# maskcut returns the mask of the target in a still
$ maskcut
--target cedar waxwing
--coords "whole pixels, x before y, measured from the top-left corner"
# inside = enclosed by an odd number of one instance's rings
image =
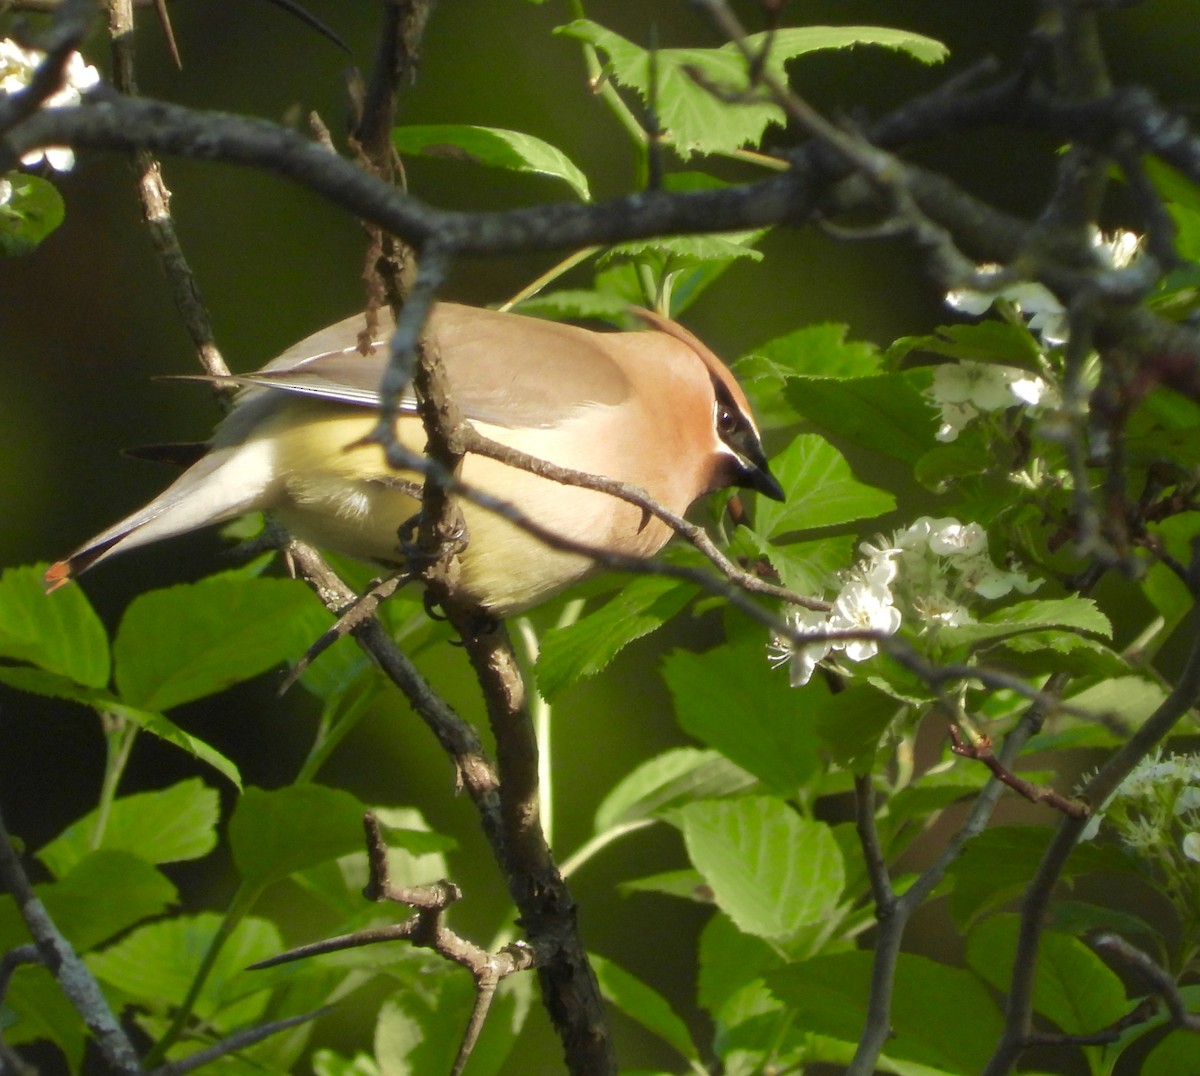
[[[784,493],[770,472],[746,398],[728,368],[692,334],[667,319],[644,313],[654,331],[600,332],[514,314],[441,302],[430,313],[427,330],[440,352],[450,392],[465,418],[484,436],[555,464],[638,486],[665,507],[680,515],[701,495],[731,485],[750,487],[778,500]],[[370,356],[358,351],[361,314],[310,335],[254,374],[232,377],[244,387],[198,462],[145,507],[96,536],[45,573],[50,590],[110,555],[258,510],[268,510],[299,538],[361,558],[393,565],[402,561],[398,529],[420,510],[410,491],[418,476],[390,470],[379,445],[361,443],[377,422],[378,386],[386,359],[390,318],[381,318],[380,341]],[[512,504],[541,525],[575,540],[626,555],[646,558],[662,548],[672,532],[662,521],[609,494],[555,482],[490,459],[468,454],[460,467],[463,481]],[[508,520],[465,501],[460,506],[468,534],[456,596],[498,617],[525,609],[588,574],[596,565],[587,557],[552,549]],[[424,450],[424,432],[412,397],[404,399],[396,425],[397,440],[414,453]]]

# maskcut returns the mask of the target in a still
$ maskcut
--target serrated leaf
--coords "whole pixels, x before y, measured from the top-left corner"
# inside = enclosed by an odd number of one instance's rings
[[[130,852],[148,863],[159,864],[201,858],[215,847],[219,805],[218,794],[195,777],[159,791],[144,792],[117,798],[107,810],[99,845],[92,847],[99,809],[79,819],[37,852],[37,856],[55,875],[62,877],[95,848]]]
[[[107,708],[111,713],[135,724],[145,731],[183,750],[227,778],[240,790],[242,786],[239,768],[229,759],[204,741],[180,728],[162,714],[143,711],[120,704],[115,704]]]
[[[765,652],[761,646],[735,648],[726,646],[700,654],[675,650],[664,662],[664,676],[674,702],[677,720],[683,729],[757,777],[779,794],[793,795],[819,767],[818,741],[810,720],[820,696],[791,689],[785,676],[765,673]]]
[[[957,324],[938,327],[934,335],[904,338],[896,342],[889,350],[889,355],[898,357],[916,351],[929,353],[957,359],[1021,367],[1035,368],[1040,359],[1040,349],[1037,340],[1025,326],[999,320],[989,319],[970,324]]]
[[[246,884],[262,886],[296,872],[360,849],[365,845],[362,824],[365,806],[347,791],[307,783],[269,791],[251,787],[244,792],[229,822],[229,838],[234,862]]]
[[[470,977],[428,958],[405,970],[404,985],[383,1004],[376,1023],[374,1040],[376,1059],[385,1076],[422,1076],[450,1071],[475,1000],[475,989]],[[467,1076],[491,1076],[500,1070],[513,1047],[529,1008],[532,982],[529,975],[516,975],[507,977],[499,986],[466,1070]]]
[[[9,198],[0,206],[0,255],[9,256],[25,255],[36,249],[46,237],[59,227],[65,217],[65,206],[61,195],[54,184],[41,177],[20,172],[9,172],[0,179],[10,186]]]
[[[786,449],[771,461],[771,470],[785,490],[786,499],[783,503],[758,498],[755,519],[756,529],[771,539],[788,532],[834,526],[882,515],[895,507],[895,499],[891,494],[858,481],[841,453],[822,437],[814,434],[801,434],[793,439]]]
[[[1042,932],[1039,944],[1033,996],[1034,1010],[1053,1021],[1064,1033],[1078,1035],[1091,1034],[1114,1023],[1124,1016],[1129,1007],[1121,980],[1097,955],[1080,940],[1067,934],[1047,930]],[[982,923],[971,932],[967,944],[967,964],[996,989],[1005,990],[1009,985],[1019,930],[1019,918],[1014,915],[998,915]]]
[[[765,557],[778,574],[783,585],[795,593],[818,597],[837,584],[837,574],[850,566],[854,559],[855,535],[835,535],[802,541],[789,541],[779,544],[764,540],[757,532],[744,527],[736,529],[731,544],[730,554],[746,556],[751,559]]]
[[[712,890],[716,903],[743,932],[771,940],[786,940],[806,925],[818,922],[830,913],[843,889],[844,873],[841,853],[827,825],[804,818],[781,800],[760,795],[729,800],[699,801],[683,805],[672,816],[682,830],[689,857]]]
[[[591,289],[560,289],[545,292],[519,303],[515,309],[520,313],[537,315],[554,319],[602,320],[620,323],[628,316],[629,302],[624,297]]]
[[[150,1010],[160,1013],[181,1003],[193,982],[199,963],[221,925],[222,917],[211,912],[159,921],[140,927],[103,952],[88,955],[87,964],[94,974]],[[268,973],[247,970],[249,965],[279,953],[284,946],[276,924],[264,919],[248,916],[239,922],[223,945],[195,1003],[195,1014],[226,1033],[261,1016],[275,980]]]
[[[969,645],[988,640],[1046,628],[1072,629],[1090,632],[1109,638],[1112,633],[1111,623],[1092,599],[1072,595],[1064,599],[1031,600],[1004,607],[974,623],[942,629],[938,638],[947,645]]]
[[[550,629],[543,634],[536,668],[538,690],[547,701],[552,701],[564,690],[579,679],[597,674],[629,643],[654,631],[675,615],[697,592],[697,586],[662,576],[646,575],[635,579],[602,607],[567,627]]]
[[[954,883],[949,902],[950,915],[962,933],[976,920],[995,911],[1022,893],[1036,870],[1051,836],[1050,828],[1043,826],[1000,826],[985,831],[970,841],[948,872]],[[1091,872],[1137,873],[1134,862],[1115,848],[1085,842],[1074,850],[1063,872],[1064,879]]]
[[[689,1060],[698,1062],[699,1054],[684,1023],[664,997],[647,984],[611,961],[594,954],[589,954],[589,960],[596,974],[603,996],[619,1010],[669,1045],[678,1053]]]
[[[834,761],[845,768],[861,773],[869,768],[882,735],[901,710],[901,705],[893,698],[867,685],[854,685],[844,691],[826,697],[815,715],[815,728],[821,739],[828,748]]]
[[[762,975],[783,965],[784,960],[774,947],[761,939],[741,933],[727,916],[718,913],[711,917],[701,932],[698,951],[697,1002],[716,1018],[724,1019],[721,1011],[725,1003],[742,988]]]
[[[29,662],[48,672],[60,675],[86,687],[101,688],[107,684],[110,672],[108,638],[103,625],[80,586],[67,586],[47,595],[42,579],[47,564],[8,568],[0,577],[0,657]]]
[[[625,38],[589,20],[580,19],[556,31],[588,42],[606,55],[608,68],[617,82],[636,90],[646,102],[653,104],[672,147],[684,158],[693,153],[726,153],[759,141],[768,123],[783,124],[785,117],[779,106],[770,102],[726,104],[692,78],[687,69],[698,69],[707,80],[736,92],[748,85],[747,64],[737,46],[729,44],[716,49],[656,49],[653,56],[656,75],[651,74],[651,54]],[[775,77],[785,78],[784,64],[788,60],[810,52],[870,44],[901,50],[925,62],[937,62],[947,54],[943,45],[929,38],[888,27],[788,27],[775,32],[765,66]],[[762,50],[767,34],[754,34],[746,38],[747,47]],[[652,103],[652,86],[658,89]]]
[[[847,339],[849,328],[845,323],[817,323],[807,325],[757,346],[736,361],[732,366],[742,382],[768,376],[781,385],[791,376],[804,376],[843,379],[881,374],[881,356],[874,343]]]
[[[937,444],[935,414],[922,393],[931,380],[931,372],[926,368],[901,373],[849,379],[797,377],[790,380],[784,389],[785,397],[794,410],[823,432],[912,465]]]
[[[646,261],[655,266],[659,275],[678,272],[716,262],[729,262],[745,258],[754,261],[761,261],[764,255],[746,244],[762,235],[760,231],[728,235],[693,235],[664,238],[631,240],[609,247],[597,264],[605,265],[616,259],[628,259]]]
[[[392,133],[392,144],[400,154],[433,156],[467,161],[519,173],[543,175],[564,181],[585,201],[591,200],[587,177],[561,150],[540,138],[521,132],[498,128],[467,125],[445,124],[441,125],[405,126],[395,128]]]
[[[1071,704],[1100,715],[1110,715],[1121,725],[1138,726],[1158,708],[1166,697],[1166,691],[1157,683],[1142,677],[1129,676],[1110,679],[1069,697]]]
[[[640,764],[612,789],[597,808],[594,821],[594,832],[599,835],[617,827],[650,818],[685,799],[714,798],[742,790],[755,782],[753,777],[717,752],[685,747],[665,752]]]
[[[897,958],[889,1026],[892,1032],[884,1048],[885,1059],[925,1064],[940,1072],[974,1076],[983,1071],[1003,1026],[1001,1015],[983,984],[967,971],[941,964],[915,954],[901,952]],[[864,950],[818,956],[799,964],[767,973],[766,980],[774,994],[795,1008],[795,1022],[809,1032],[856,1043],[865,1025],[872,970],[872,954]],[[930,1013],[952,1003],[954,1019],[945,1020],[930,1019]]]
[[[132,602],[123,617],[113,647],[117,687],[124,701],[141,710],[166,710],[222,690],[261,673],[287,659],[298,657],[323,631],[330,619],[299,580],[250,577],[241,572],[224,572],[192,584],[184,584],[142,594]]]
[[[126,851],[102,850],[90,853],[79,860],[70,872],[58,881],[37,885],[35,890],[51,919],[77,952],[84,953],[142,920],[162,913],[178,899],[174,885],[151,864]],[[0,939],[6,950],[29,939],[12,897],[0,897]]]

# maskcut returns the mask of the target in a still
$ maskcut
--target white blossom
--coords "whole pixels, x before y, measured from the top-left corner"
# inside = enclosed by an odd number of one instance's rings
[[[1181,847],[1184,854],[1189,860],[1200,862],[1200,832],[1191,831],[1184,836]]]
[[[987,549],[987,532],[977,523],[964,524],[953,518],[933,520],[929,535],[929,548],[933,553],[944,556],[973,556]]]
[[[802,686],[808,683],[818,663],[829,654],[833,644],[827,639],[819,639],[809,643],[798,643],[787,637],[775,634],[768,646],[768,659],[771,666],[776,669],[787,663],[789,670],[789,682],[792,687]],[[816,635],[828,632],[830,628],[825,612],[796,609],[788,613],[786,620],[788,626],[798,633]]]
[[[6,205],[11,199],[13,192],[12,184],[9,180],[0,178],[0,206]]]
[[[900,611],[892,604],[892,595],[887,588],[871,585],[863,581],[851,580],[840,590],[828,622],[829,630],[837,632],[857,631],[891,635],[899,629],[902,619]],[[870,658],[878,652],[878,642],[873,639],[847,639],[833,642],[834,647],[843,651],[850,660],[857,662]]]
[[[1061,346],[1067,340],[1067,314],[1060,301],[1041,283],[1024,281],[993,289],[955,289],[946,294],[946,303],[961,313],[976,316],[981,315],[998,300],[1009,301],[1028,321],[1030,330],[1039,335],[1047,347]],[[985,264],[977,267],[978,274],[999,274],[1002,268],[994,264]]]
[[[1036,406],[1051,403],[1055,395],[1050,385],[1042,378],[1019,368],[963,360],[955,363],[945,363],[935,368],[928,395],[941,412],[941,425],[935,437],[943,443],[954,441],[964,427],[981,413],[999,410],[1018,405]]]
[[[46,54],[38,50],[25,49],[10,39],[0,39],[0,92],[11,94],[22,90],[29,85],[38,66],[45,58]],[[99,82],[99,75],[95,68],[85,63],[79,53],[71,53],[64,70],[64,84],[42,103],[44,107],[59,107],[79,104],[83,93]],[[30,151],[20,158],[24,165],[38,164],[44,157],[50,167],[58,171],[69,171],[74,165],[74,154],[68,147],[47,147]]]

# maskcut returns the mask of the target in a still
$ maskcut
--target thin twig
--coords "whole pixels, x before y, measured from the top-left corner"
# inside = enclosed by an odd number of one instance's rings
[[[1092,814],[1087,804],[1066,797],[1053,789],[1036,785],[1009,770],[993,752],[991,738],[979,735],[972,743],[966,741],[957,725],[952,723],[948,728],[951,741],[951,752],[957,756],[979,761],[989,769],[995,778],[1033,803],[1044,803],[1072,818],[1087,819]]]

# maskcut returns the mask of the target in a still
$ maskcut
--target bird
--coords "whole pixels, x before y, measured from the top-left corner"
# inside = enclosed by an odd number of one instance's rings
[[[463,416],[481,435],[552,464],[631,484],[677,515],[706,493],[737,485],[781,501],[785,492],[770,471],[748,400],[727,366],[688,329],[648,310],[639,312],[648,330],[598,331],[535,317],[439,301],[431,306],[425,334],[440,352],[449,393]],[[307,336],[255,373],[218,378],[241,386],[234,403],[197,460],[161,494],[48,568],[45,584],[50,591],[113,555],[264,509],[297,538],[388,567],[403,564],[400,529],[419,512],[418,474],[390,469],[382,447],[367,437],[378,424],[379,384],[387,358],[392,319],[382,311],[372,347],[360,348],[361,313]],[[490,458],[468,453],[459,467],[462,482],[508,503],[549,531],[612,553],[643,559],[657,553],[674,532],[661,519],[605,492],[563,484]],[[514,522],[473,503],[459,501],[467,538],[451,597],[491,617],[505,617],[541,603],[598,568],[594,558],[550,547]],[[397,441],[411,452],[423,452],[425,435],[410,386],[401,400],[395,426]]]

